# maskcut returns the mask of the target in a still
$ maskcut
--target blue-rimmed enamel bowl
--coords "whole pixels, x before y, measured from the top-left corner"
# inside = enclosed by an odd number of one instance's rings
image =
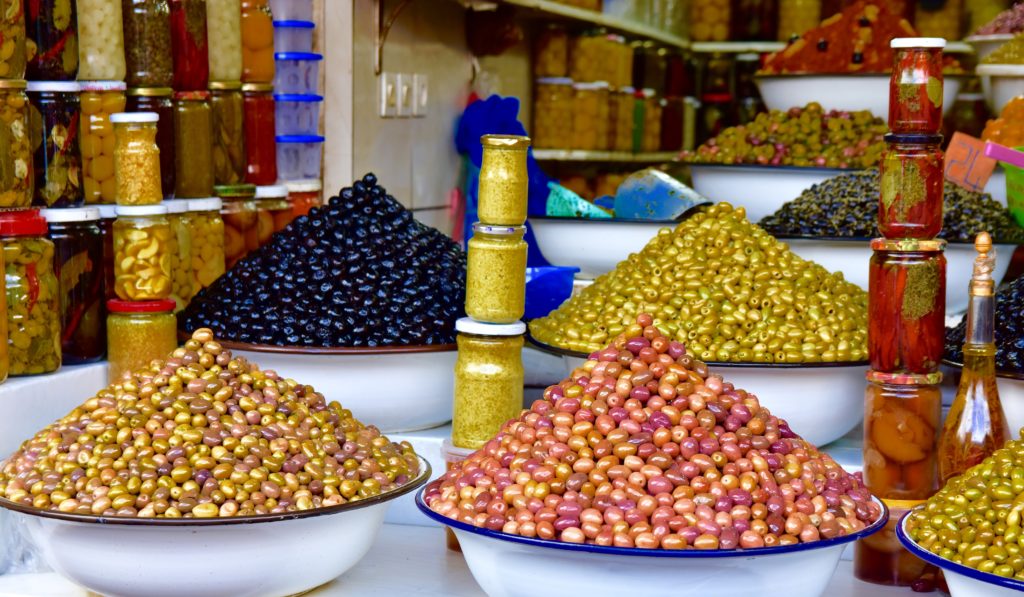
[[[915,556],[942,569],[952,597],[1006,597],[1015,596],[1024,591],[1024,582],[987,573],[947,560],[920,547],[907,535],[905,525],[916,508],[904,514],[897,525],[897,536],[902,545]]]
[[[888,511],[882,503],[882,516],[872,525],[853,535],[807,544],[767,548],[706,551],[688,550],[677,551],[580,545],[518,536],[475,527],[450,519],[431,510],[423,500],[426,488],[417,493],[416,504],[426,516],[453,529],[474,579],[490,597],[564,597],[568,595],[592,595],[627,594],[623,579],[629,579],[628,585],[644,595],[682,597],[763,597],[770,589],[790,597],[817,597],[824,593],[847,544],[881,530],[888,519]]]

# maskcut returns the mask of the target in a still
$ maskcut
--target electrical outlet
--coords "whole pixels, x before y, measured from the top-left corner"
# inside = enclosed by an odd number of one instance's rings
[[[384,72],[379,75],[379,115],[383,118],[393,118],[398,116],[398,89],[397,80],[398,76],[394,73]]]
[[[402,73],[397,75],[396,89],[397,93],[397,116],[400,118],[407,118],[413,116],[413,83],[414,75]]]
[[[423,117],[427,115],[429,98],[428,76],[425,74],[413,74],[413,117]]]

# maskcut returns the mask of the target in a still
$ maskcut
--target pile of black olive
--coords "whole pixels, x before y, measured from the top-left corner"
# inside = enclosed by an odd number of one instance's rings
[[[878,206],[880,191],[878,169],[870,169],[861,172],[842,174],[806,189],[799,197],[785,204],[778,210],[760,221],[760,226],[775,236],[853,237],[870,238],[881,236],[877,228]],[[938,236],[951,242],[971,242],[979,231],[989,231],[996,243],[1019,244],[1024,243],[1024,230],[1017,225],[1006,208],[986,194],[972,192],[946,181],[944,194],[943,229]]]
[[[995,317],[996,369],[1001,372],[1024,373],[1024,276],[1002,287],[996,292]],[[946,329],[946,358],[957,363],[963,363],[962,351],[966,332],[966,314],[957,326]],[[999,255],[999,258],[1009,259],[1010,256]]]
[[[327,203],[295,221],[197,295],[179,317],[179,327],[186,332],[209,326],[220,340],[283,346],[329,347],[369,347],[446,344],[455,342],[454,322],[464,314],[466,257],[459,245],[439,231],[422,224],[381,187],[373,174],[368,174]]]

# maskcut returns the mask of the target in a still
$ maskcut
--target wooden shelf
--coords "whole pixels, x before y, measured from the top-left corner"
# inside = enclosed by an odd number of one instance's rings
[[[549,149],[533,149],[533,156],[539,161],[591,162],[628,163],[656,163],[673,161],[678,157],[678,152],[660,152],[638,153],[607,151],[569,150]]]
[[[695,53],[769,53],[781,50],[786,46],[786,42],[773,41],[725,42],[695,42],[690,42],[690,49]],[[961,41],[948,42],[945,52],[953,54],[973,53],[973,49],[968,43]]]

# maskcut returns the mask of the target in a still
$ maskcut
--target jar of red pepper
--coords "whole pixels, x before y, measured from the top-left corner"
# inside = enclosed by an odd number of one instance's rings
[[[248,83],[242,86],[244,97],[244,130],[247,167],[246,183],[257,185],[273,185],[277,180],[275,117],[275,106],[273,96],[273,85]]]
[[[894,60],[890,83],[889,114],[889,126],[893,133],[917,133],[936,134],[941,128],[943,93],[943,51],[946,41],[941,38],[895,38],[890,44],[894,51]]]
[[[932,239],[941,231],[943,220],[944,170],[943,153],[940,148],[942,136],[921,134],[903,135],[887,134],[885,138],[888,148],[880,164],[880,196],[878,222],[880,231],[886,238],[895,239],[911,238],[916,239]]]
[[[173,86],[176,91],[193,91],[206,90],[209,82],[209,71],[206,0],[170,0],[171,47],[173,56],[173,67],[174,71]]]

